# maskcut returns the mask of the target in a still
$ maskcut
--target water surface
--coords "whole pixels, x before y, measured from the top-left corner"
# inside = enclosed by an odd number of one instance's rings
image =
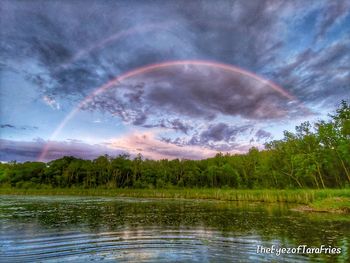
[[[0,262],[81,262],[94,261],[117,262],[326,262],[350,262],[350,218],[344,215],[293,212],[287,205],[269,205],[258,203],[180,200],[168,200],[90,197],[67,197],[53,196],[49,197],[29,196],[0,196]],[[316,248],[322,245],[342,248],[342,253],[338,255],[317,254],[319,255],[287,254],[277,256],[273,254],[256,254],[258,244],[265,247],[273,245],[281,247],[296,247],[301,244]]]

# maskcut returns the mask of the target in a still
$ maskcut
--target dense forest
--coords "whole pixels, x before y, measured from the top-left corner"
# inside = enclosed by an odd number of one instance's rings
[[[265,149],[260,151],[255,148],[251,148],[248,153],[239,155],[219,154],[212,158],[201,160],[153,160],[143,159],[141,154],[132,159],[127,155],[122,155],[115,157],[101,156],[94,160],[85,160],[72,157],[64,157],[47,163],[37,162],[18,163],[14,162],[0,164],[0,185],[24,188],[41,187],[77,187],[92,188],[96,187],[111,188],[156,188],[189,187],[203,188],[216,187],[249,189],[262,188],[274,188],[278,189],[293,188],[342,188],[350,186],[350,105],[343,100],[335,113],[326,121],[318,121],[312,125],[307,121],[296,127],[295,133],[285,131],[283,139],[266,143]]]

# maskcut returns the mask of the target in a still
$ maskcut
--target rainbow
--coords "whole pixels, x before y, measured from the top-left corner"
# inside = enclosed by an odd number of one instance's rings
[[[253,79],[271,88],[280,94],[284,97],[292,101],[298,101],[294,96],[277,84],[272,82],[244,69],[232,65],[210,61],[200,60],[180,60],[178,61],[171,61],[160,63],[148,65],[126,72],[120,75],[109,81],[103,85],[97,88],[90,94],[86,97],[67,115],[57,127],[51,136],[47,144],[44,146],[42,151],[38,158],[39,161],[43,161],[46,156],[50,146],[50,142],[58,135],[65,126],[80,110],[83,106],[92,101],[94,97],[102,93],[124,80],[130,78],[153,71],[163,69],[163,68],[180,66],[191,65],[205,67],[211,67],[242,75]]]

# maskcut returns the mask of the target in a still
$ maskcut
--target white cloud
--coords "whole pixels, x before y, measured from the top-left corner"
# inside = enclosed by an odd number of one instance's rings
[[[46,95],[44,96],[42,97],[44,98],[42,98],[45,104],[49,106],[53,109],[56,110],[60,110],[60,104],[54,99]]]

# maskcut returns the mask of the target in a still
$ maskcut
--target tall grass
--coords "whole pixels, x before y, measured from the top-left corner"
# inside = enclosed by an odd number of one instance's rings
[[[350,189],[332,189],[316,190],[310,189],[288,190],[273,190],[269,189],[257,190],[216,189],[191,189],[187,188],[181,189],[106,189],[96,188],[92,189],[74,188],[61,188],[39,189],[26,189],[10,188],[0,188],[0,194],[31,195],[64,195],[87,196],[129,197],[140,198],[172,198],[195,199],[206,199],[228,201],[248,201],[274,203],[281,202],[303,204],[308,204],[318,200],[335,197],[341,197],[350,198]]]

